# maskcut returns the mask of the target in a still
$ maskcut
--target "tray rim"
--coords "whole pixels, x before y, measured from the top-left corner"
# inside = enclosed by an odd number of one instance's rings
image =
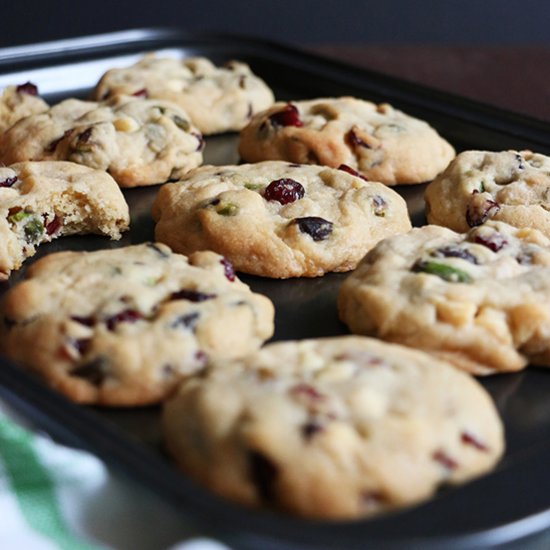
[[[535,506],[528,515],[502,525],[494,525],[464,533],[411,538],[398,533],[390,540],[386,534],[376,535],[371,527],[407,515],[415,516],[434,501],[386,517],[354,522],[321,523],[250,511],[211,495],[188,480],[144,446],[130,440],[119,442],[120,431],[86,409],[75,405],[44,386],[31,375],[15,367],[0,356],[0,395],[39,425],[45,424],[49,432],[62,440],[93,452],[125,474],[153,490],[162,488],[162,496],[200,522],[202,513],[215,511],[226,537],[235,539],[239,546],[255,548],[260,540],[263,548],[330,548],[335,540],[342,540],[350,548],[362,548],[366,539],[381,548],[405,547],[410,548],[467,548],[474,544],[490,545],[513,541],[537,533],[550,526],[550,499],[543,508]],[[0,49],[0,74],[31,65],[46,67],[53,61],[110,54],[149,44],[157,50],[175,41],[182,47],[196,47],[198,42],[235,47],[239,44],[258,48],[281,57],[289,56],[299,63],[318,69],[329,70],[334,78],[346,73],[349,80],[360,83],[362,78],[378,80],[385,86],[396,87],[402,94],[417,97],[423,102],[430,100],[448,116],[470,115],[463,120],[480,117],[479,125],[516,136],[518,130],[525,131],[530,139],[541,140],[550,147],[550,124],[540,120],[373,71],[331,59],[284,44],[243,35],[219,33],[192,33],[169,27],[150,27]],[[542,451],[532,452],[521,461],[540,469],[540,459],[550,458],[550,442],[546,442]],[[233,534],[226,531],[237,524],[244,512],[249,533]],[[345,537],[341,529],[357,531],[359,525],[367,532],[355,541]],[[167,472],[166,479],[151,474],[151,469],[162,464]],[[91,425],[93,433],[84,437],[79,435],[80,428]],[[518,463],[506,469],[509,475],[518,469]],[[484,477],[475,484],[493,478],[501,471]],[[322,532],[311,538],[304,530]],[[289,539],[284,529],[292,531]],[[544,487],[548,493],[550,479]]]

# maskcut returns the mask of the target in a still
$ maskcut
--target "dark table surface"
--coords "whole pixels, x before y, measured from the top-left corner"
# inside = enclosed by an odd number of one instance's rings
[[[347,45],[326,44],[307,47],[311,51],[349,63],[436,88],[544,120],[550,121],[550,46],[461,46],[435,45]]]

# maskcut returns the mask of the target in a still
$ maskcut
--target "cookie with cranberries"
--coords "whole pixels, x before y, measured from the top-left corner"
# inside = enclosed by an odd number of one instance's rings
[[[425,193],[427,220],[431,223],[444,226],[459,232],[465,231],[491,220],[503,221],[516,227],[529,227],[538,229],[550,238],[550,157],[528,151],[510,151],[497,152],[479,151],[467,151],[459,154],[449,167],[428,186]]]
[[[235,358],[254,351],[273,334],[273,305],[266,297],[251,292],[248,287],[236,278],[227,260],[213,252],[201,252],[188,257],[173,253],[165,245],[149,243],[123,248],[90,252],[62,252],[48,255],[34,263],[29,269],[25,280],[7,292],[1,310],[1,351],[8,357],[35,372],[51,386],[76,402],[110,406],[146,405],[158,402],[172,391],[183,377],[203,369],[213,358]]]
[[[47,111],[49,106],[39,95],[37,86],[29,81],[15,86],[9,86],[5,88],[0,96],[0,132],[3,132],[25,117]]]
[[[383,238],[408,231],[411,226],[405,202],[397,193],[380,183],[366,181],[348,170],[295,164],[279,161],[268,161],[255,164],[235,166],[206,166],[189,173],[183,180],[165,185],[160,190],[153,205],[153,216],[157,223],[155,231],[156,239],[167,244],[176,251],[187,254],[196,250],[211,249],[229,258],[238,271],[274,278],[315,277],[334,271],[348,271],[354,268],[367,251]]]
[[[163,183],[170,179],[177,179],[202,163],[203,137],[191,123],[187,114],[176,105],[160,100],[150,100],[139,97],[117,96],[103,102],[97,102],[67,99],[51,107],[48,111],[23,118],[0,136],[0,161],[6,164],[31,160],[66,160],[108,172],[121,187],[134,187]]]
[[[121,233],[129,228],[129,215],[128,206],[116,182],[106,173],[73,163],[60,161],[24,162],[0,168],[0,280],[8,278],[12,270],[19,269],[26,258],[34,255],[39,245],[62,236],[96,234],[107,236],[114,240],[121,239]]]
[[[188,113],[194,125],[204,134],[213,134],[231,131],[238,131],[248,123],[252,115],[269,107],[274,101],[273,93],[263,80],[254,74],[246,63],[231,61],[220,67],[215,66],[211,61],[203,57],[196,57],[181,59],[166,58],[148,55],[130,67],[111,69],[104,74],[94,90],[94,97],[100,101],[117,94],[136,95],[148,98],[166,100],[175,104]]]
[[[430,497],[441,485],[462,483],[491,470],[504,451],[503,428],[491,398],[476,380],[446,363],[423,352],[367,338],[347,336],[343,337],[270,344],[258,352],[240,360],[216,362],[201,375],[188,378],[164,406],[162,424],[167,447],[184,472],[218,494],[248,506],[263,507],[310,518],[347,519],[371,516],[417,503]]]
[[[348,166],[370,180],[382,182],[388,185],[420,183],[431,180],[445,168],[455,155],[453,147],[425,122],[397,110],[388,104],[378,104],[350,97],[340,97],[278,103],[253,117],[240,134],[239,151],[242,159],[248,162],[257,162],[267,160],[285,160],[290,162],[338,167],[343,164]]]
[[[373,336],[428,351],[464,370],[478,375],[521,370],[529,363],[550,366],[550,239],[535,229],[517,228],[501,222],[489,221],[460,234],[443,227],[431,225],[416,229],[407,234],[390,238],[378,244],[343,283],[338,296],[338,306],[340,317],[353,333]]]

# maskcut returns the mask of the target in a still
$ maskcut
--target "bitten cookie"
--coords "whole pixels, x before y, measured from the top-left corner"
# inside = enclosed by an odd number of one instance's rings
[[[0,280],[8,278],[11,271],[20,267],[24,260],[34,254],[38,245],[61,236],[93,233],[107,236],[117,241],[130,224],[128,206],[116,182],[106,173],[70,162],[50,161],[46,162],[25,162],[6,167],[0,167]]]
[[[198,130],[192,126],[186,114],[178,107],[167,102],[132,97],[118,96],[108,101],[100,103],[70,99],[61,102],[44,113],[25,118],[0,135],[0,160],[6,164],[28,160],[66,160],[109,172],[122,188],[162,183],[170,179],[177,179],[202,163],[203,140]]]
[[[125,248],[92,252],[67,252],[52,254],[38,261],[29,268],[26,280],[9,291],[2,306],[3,331],[2,350],[5,355],[37,372],[51,386],[77,402],[119,406],[151,404],[163,399],[183,377],[200,369],[212,358],[235,358],[254,351],[273,333],[273,306],[266,297],[253,293],[235,277],[230,264],[222,257],[211,252],[196,253],[189,258],[172,253],[166,246],[149,243]]]
[[[254,75],[245,63],[234,61],[228,62],[222,67],[216,67],[208,59],[200,57],[179,60],[167,58],[158,58],[150,54],[130,67],[122,69],[112,69],[103,75],[94,92],[94,97],[101,100],[110,97],[114,94],[142,95],[149,98],[169,100],[185,110],[202,133],[211,134],[229,131],[238,131],[246,125],[252,115],[270,106],[274,101],[273,93],[261,79]]]
[[[530,227],[538,229],[550,238],[550,157],[528,151],[506,151],[502,152],[468,151],[459,154],[446,170],[427,187],[425,194],[427,219],[429,223],[446,226],[456,231],[462,232],[492,219],[505,222],[517,227]]]
[[[38,96],[38,90],[37,86],[29,82],[16,86],[9,86],[4,89],[0,98],[0,132],[3,132],[21,119],[31,115],[46,112],[49,108],[48,104]]]
[[[281,103],[277,103],[269,109],[253,117],[249,124],[241,131],[239,149],[241,157],[246,161],[278,160],[335,167],[345,164],[353,168],[370,180],[383,182],[388,185],[421,183],[432,179],[445,168],[454,156],[454,149],[425,122],[407,115],[387,104],[377,104],[349,97],[343,97]]]
[[[186,473],[217,493],[246,505],[273,507],[289,513],[316,518],[352,518],[370,515],[418,502],[431,496],[440,485],[462,483],[491,469],[502,454],[504,445],[501,423],[491,399],[474,379],[425,353],[361,337],[336,338],[272,344],[239,361],[214,363],[203,376],[188,379],[165,405],[163,413],[163,430],[168,449]]]
[[[153,206],[153,216],[157,223],[155,231],[156,239],[183,253],[209,248],[227,256],[239,271],[276,278],[321,276],[328,271],[350,271],[375,243],[388,236],[408,231],[411,226],[404,200],[396,193],[382,184],[365,181],[359,177],[344,171],[316,166],[296,165],[278,161],[271,161],[252,165],[203,167],[191,173],[181,181],[161,187]]]
[[[530,362],[550,367],[550,240],[537,230],[516,228],[500,222],[489,222],[462,235],[438,226],[426,226],[382,242],[371,251],[341,287],[338,299],[340,317],[354,333],[372,335],[428,351],[473,374],[488,374],[522,369]]]

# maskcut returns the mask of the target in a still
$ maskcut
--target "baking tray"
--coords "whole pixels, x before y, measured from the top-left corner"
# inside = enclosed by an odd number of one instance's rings
[[[178,472],[163,452],[158,427],[159,409],[155,407],[124,410],[111,410],[76,406],[47,388],[30,375],[0,357],[0,396],[62,441],[91,451],[170,502],[174,509],[236,548],[272,549],[373,548],[469,548],[513,543],[533,536],[550,527],[550,408],[547,397],[550,391],[550,370],[538,369],[481,379],[498,406],[506,427],[507,452],[495,472],[460,487],[443,489],[425,504],[367,520],[343,522],[313,521],[293,518],[262,510],[249,510],[214,496]],[[144,29],[0,50],[0,86],[33,80],[46,100],[54,102],[68,96],[86,96],[101,74],[110,67],[130,64],[145,52],[156,51],[175,56],[204,55],[219,63],[235,58],[245,61],[274,88],[278,99],[302,99],[323,96],[351,95],[376,101],[388,101],[411,114],[426,119],[459,150],[467,148],[489,149],[528,148],[550,155],[550,127],[546,123],[393,78],[319,57],[287,46],[245,37],[221,35],[195,35],[172,29]],[[346,334],[346,329],[337,319],[335,298],[344,274],[330,274],[322,278],[279,281],[242,275],[253,290],[268,295],[277,306],[275,340]],[[42,256],[57,250],[89,250],[118,247],[154,239],[150,207],[158,187],[124,190],[131,208],[132,228],[118,243],[92,236],[66,238],[41,246],[37,255],[25,265]],[[238,162],[235,134],[206,138],[205,163],[221,164]],[[425,186],[396,187],[407,200],[414,225],[424,224],[422,192]],[[25,267],[0,286],[0,295],[24,275]]]

